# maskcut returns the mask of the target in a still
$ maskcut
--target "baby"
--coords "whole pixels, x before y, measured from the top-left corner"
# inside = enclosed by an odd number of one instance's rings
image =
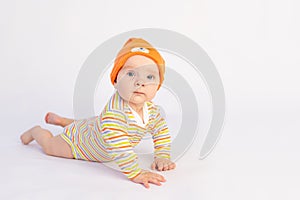
[[[133,149],[141,140],[145,134],[151,133],[154,145],[154,160],[150,168],[163,171],[175,169],[175,163],[170,160],[170,147],[171,139],[167,125],[160,113],[159,108],[150,101],[154,98],[164,79],[165,67],[165,63],[159,52],[146,41],[140,38],[130,38],[124,45],[118,54],[114,62],[114,66],[110,75],[111,81],[116,90],[108,102],[99,116],[88,119],[76,120],[61,117],[53,113],[48,113],[45,118],[47,123],[57,125],[64,127],[63,133],[54,137],[51,132],[38,126],[32,128],[21,135],[21,142],[26,145],[35,140],[42,148],[47,155],[73,159],[72,158],[90,161],[105,162],[113,161],[116,162],[123,174],[136,183],[142,184],[149,189],[149,183],[159,185],[166,181],[164,177],[156,173],[144,170],[139,167],[137,160],[137,156]]]

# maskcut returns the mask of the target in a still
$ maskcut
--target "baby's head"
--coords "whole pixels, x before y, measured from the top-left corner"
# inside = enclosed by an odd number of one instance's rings
[[[111,81],[114,86],[118,91],[121,97],[126,100],[130,102],[139,104],[153,99],[157,91],[160,87],[164,79],[165,67],[165,63],[159,52],[148,43],[144,40],[139,38],[130,38],[119,52],[115,60],[113,68],[111,74]]]

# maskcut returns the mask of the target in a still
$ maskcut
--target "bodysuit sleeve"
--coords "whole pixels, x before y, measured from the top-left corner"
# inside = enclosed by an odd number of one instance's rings
[[[107,151],[120,168],[123,174],[125,174],[129,179],[133,179],[141,173],[141,169],[138,164],[137,160],[137,156],[133,149],[133,148],[129,140],[127,129],[127,124],[126,115],[122,112],[118,110],[110,110],[102,114],[99,120],[99,125],[100,131],[105,142],[107,146]]]
[[[167,124],[165,120],[161,115],[158,108],[158,111],[156,117],[154,128],[154,132],[152,133],[152,137],[154,145],[154,158],[165,158],[170,159],[171,142],[171,138]]]

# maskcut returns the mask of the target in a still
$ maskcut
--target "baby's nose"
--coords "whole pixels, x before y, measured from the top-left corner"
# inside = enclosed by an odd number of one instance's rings
[[[144,87],[146,85],[142,82],[144,81],[138,80],[135,82],[135,86],[137,87],[141,87],[140,86]]]

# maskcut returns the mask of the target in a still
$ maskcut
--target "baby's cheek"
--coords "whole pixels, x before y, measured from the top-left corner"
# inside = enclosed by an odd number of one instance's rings
[[[152,100],[156,95],[157,92],[153,92],[149,95],[149,99],[147,100]]]
[[[148,92],[148,96],[152,98],[154,98],[157,92],[158,86],[157,84],[153,85],[155,84],[151,85],[148,85],[148,89],[147,87]]]

